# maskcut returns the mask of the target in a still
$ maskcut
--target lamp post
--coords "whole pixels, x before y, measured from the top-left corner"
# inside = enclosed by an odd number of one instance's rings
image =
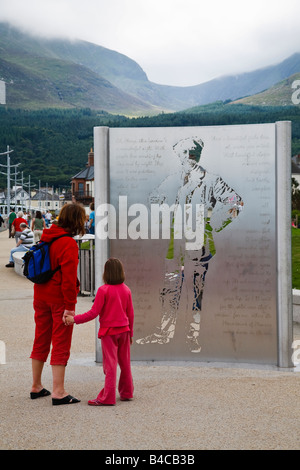
[[[24,183],[23,180],[23,173],[22,176],[22,189],[23,187],[23,186],[28,187],[29,201],[29,207],[28,209],[30,213],[31,211],[31,188],[33,188],[37,185],[31,183],[31,175],[29,175],[29,179],[28,183]],[[27,203],[26,205],[26,210],[27,208]]]
[[[18,164],[12,165],[10,165],[10,176],[13,177],[14,175],[15,179],[15,205],[16,203],[16,177],[18,173],[17,171],[17,167],[21,164],[19,162]],[[10,192],[9,192],[9,196],[7,198],[10,204],[11,199],[11,195]],[[15,173],[12,173],[11,170],[12,167],[15,168]],[[0,171],[1,174],[6,175],[9,173]],[[7,168],[7,165],[4,165],[0,164],[0,167],[4,167]],[[9,187],[9,191],[10,191],[10,185]],[[8,213],[8,215],[10,211],[9,209]]]
[[[7,216],[10,212],[10,153],[12,153],[14,151],[9,149],[9,146],[7,146],[7,151],[2,153],[0,153],[0,157],[2,155],[7,155]]]

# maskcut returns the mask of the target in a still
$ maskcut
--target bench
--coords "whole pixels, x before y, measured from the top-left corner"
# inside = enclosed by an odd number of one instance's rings
[[[23,276],[23,262],[22,257],[24,256],[25,252],[15,252],[14,254],[13,252],[14,265],[14,269],[17,274]]]

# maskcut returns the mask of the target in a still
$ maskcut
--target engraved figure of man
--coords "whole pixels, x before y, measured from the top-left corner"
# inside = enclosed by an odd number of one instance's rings
[[[161,205],[166,204],[174,204],[174,213],[169,246],[165,261],[165,272],[164,285],[160,292],[162,311],[161,322],[156,332],[135,341],[139,344],[155,343],[166,344],[174,337],[178,310],[184,283],[186,283],[187,298],[187,309],[189,320],[186,325],[186,340],[191,352],[198,353],[202,350],[199,343],[200,325],[200,313],[202,309],[203,291],[210,260],[216,253],[213,237],[213,233],[222,231],[239,214],[239,209],[243,204],[240,196],[219,176],[208,173],[199,163],[204,144],[201,139],[192,137],[179,141],[173,148],[180,159],[182,166],[182,172],[168,177],[151,196],[151,202]],[[192,217],[191,210],[195,206],[199,209],[195,219],[198,225],[193,233],[202,233],[201,244],[187,241],[187,232],[185,229],[185,237],[178,237],[177,233],[183,218],[185,227],[190,226],[187,219]]]

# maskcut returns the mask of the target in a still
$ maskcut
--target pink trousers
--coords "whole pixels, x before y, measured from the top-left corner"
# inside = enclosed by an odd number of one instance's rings
[[[134,390],[131,370],[130,357],[130,331],[114,335],[108,335],[101,337],[101,343],[103,358],[103,369],[105,376],[105,383],[103,388],[98,395],[97,400],[106,405],[114,405],[116,401],[117,364],[119,364],[120,370],[120,376],[118,385],[118,389],[121,400],[131,399],[133,396],[133,390]]]

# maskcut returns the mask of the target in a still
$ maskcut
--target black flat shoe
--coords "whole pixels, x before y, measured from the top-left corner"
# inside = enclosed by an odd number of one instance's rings
[[[37,399],[37,398],[49,396],[52,393],[44,388],[39,392],[31,392],[30,394],[30,398],[33,399]]]
[[[67,395],[67,396],[61,399],[53,398],[52,399],[52,405],[57,406],[57,405],[72,404],[80,402],[81,401],[71,395]]]
[[[14,263],[13,262],[9,262],[9,263],[5,265],[5,267],[9,267],[13,268],[14,267]]]

